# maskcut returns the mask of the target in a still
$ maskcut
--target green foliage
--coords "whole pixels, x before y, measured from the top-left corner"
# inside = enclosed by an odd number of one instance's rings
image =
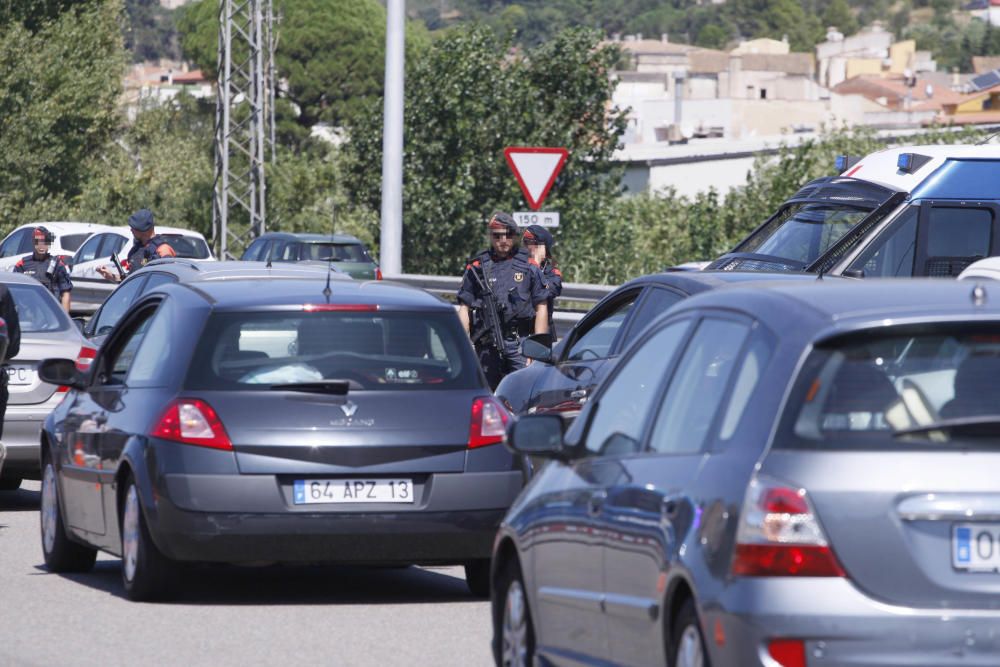
[[[179,46],[176,42],[176,36],[173,13],[161,6],[159,0],[126,0],[125,7],[128,18],[125,34],[125,46],[131,52],[133,61],[140,62],[167,58],[177,60],[180,56]]]
[[[121,92],[121,79],[125,60],[121,37],[121,3],[117,0],[105,0],[100,2],[58,3],[72,6],[42,24],[34,32],[23,24],[15,22],[0,27],[0,115],[4,127],[0,134],[0,219],[7,228],[33,218],[35,212],[52,210],[78,194],[89,175],[85,162],[105,145],[119,121],[117,105]]]
[[[279,91],[280,95],[295,103],[301,110],[300,124],[309,127],[321,121],[340,125],[381,94],[384,76],[385,10],[377,0],[275,0],[275,12],[278,17],[276,60],[281,80],[287,81],[287,88]],[[217,76],[218,0],[199,0],[181,7],[177,20],[184,55],[212,77]],[[412,58],[429,44],[429,38],[423,25],[410,23],[407,28],[407,53]]]
[[[846,0],[832,0],[823,15],[823,21],[825,26],[834,26],[845,35],[851,35],[858,31],[858,23],[850,9]]]
[[[493,209],[524,210],[522,195],[502,156],[505,146],[564,146],[571,154],[545,205],[562,213],[561,241],[569,249],[590,247],[594,219],[607,210],[617,193],[618,174],[612,171],[609,160],[624,129],[624,114],[608,107],[613,87],[607,75],[620,55],[616,48],[596,46],[600,37],[593,31],[578,29],[563,32],[544,45],[518,56],[510,55],[510,42],[482,26],[448,33],[408,70],[405,111],[406,135],[404,173],[404,267],[408,271],[454,274],[468,257],[483,245],[484,220]],[[350,128],[348,188],[357,195],[357,203],[376,211],[380,208],[382,135],[380,106],[376,104]]]

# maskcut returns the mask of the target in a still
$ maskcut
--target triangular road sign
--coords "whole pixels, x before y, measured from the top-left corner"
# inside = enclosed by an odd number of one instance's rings
[[[544,200],[552,187],[568,156],[568,150],[564,148],[530,147],[509,147],[504,150],[505,157],[520,186],[530,208],[536,211],[540,209]]]

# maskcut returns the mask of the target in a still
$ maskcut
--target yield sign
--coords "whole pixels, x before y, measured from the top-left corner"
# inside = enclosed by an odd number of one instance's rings
[[[505,158],[516,178],[531,209],[535,211],[539,210],[568,156],[568,150],[564,148],[526,147],[508,147],[504,151]]]

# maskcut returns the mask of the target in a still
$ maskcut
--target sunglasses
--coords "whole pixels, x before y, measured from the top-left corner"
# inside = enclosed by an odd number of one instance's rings
[[[33,241],[34,245],[46,244],[50,243],[47,240],[43,239],[34,239]]]
[[[513,238],[514,235],[508,232],[495,232],[491,234],[493,239],[502,239]]]

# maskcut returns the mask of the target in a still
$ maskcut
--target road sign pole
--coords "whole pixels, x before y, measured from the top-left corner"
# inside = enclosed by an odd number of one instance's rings
[[[404,88],[405,0],[388,0],[387,7],[384,113],[383,154],[380,255],[380,268],[385,275],[398,275],[402,273],[402,209],[403,163]]]

